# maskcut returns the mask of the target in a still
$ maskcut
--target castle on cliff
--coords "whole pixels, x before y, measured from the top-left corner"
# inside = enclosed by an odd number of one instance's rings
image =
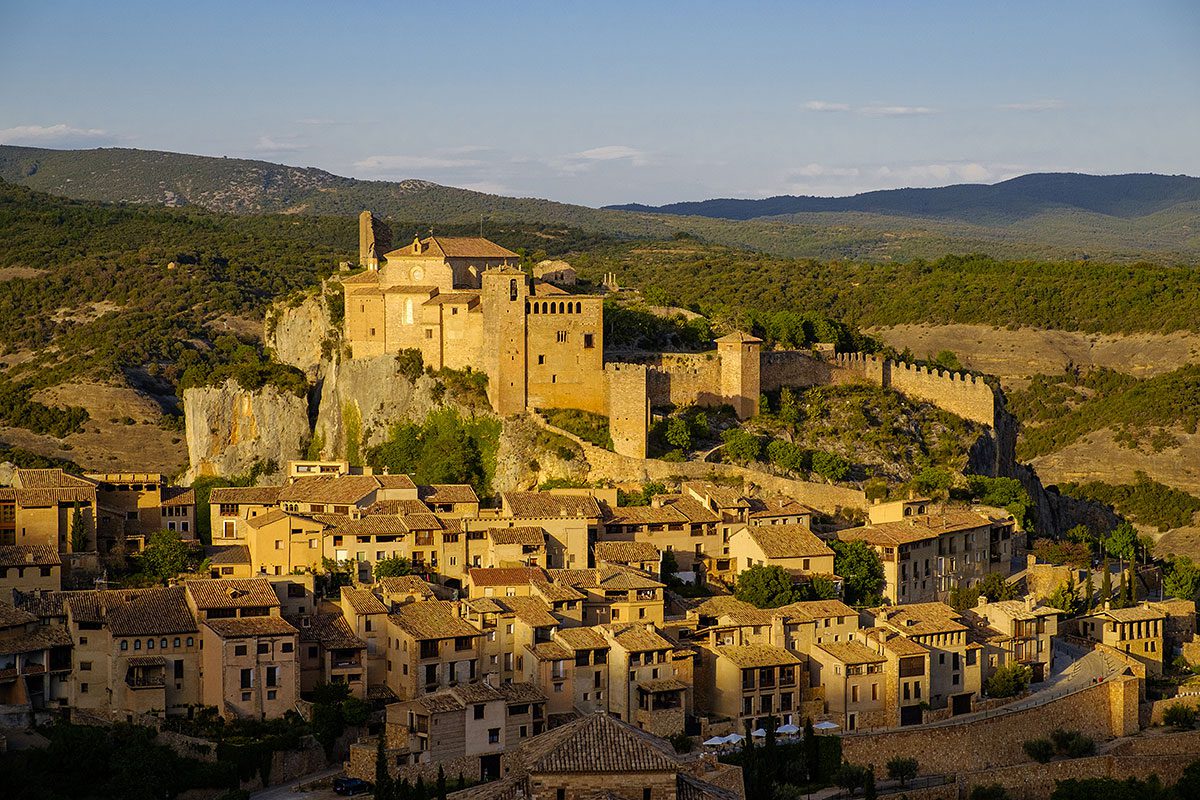
[[[816,354],[810,351],[762,351],[762,340],[740,331],[716,339],[716,352],[625,356],[623,361],[605,357],[603,296],[573,292],[573,281],[561,280],[562,267],[532,277],[518,267],[519,255],[481,237],[415,237],[411,244],[390,251],[390,230],[367,210],[360,215],[360,264],[366,271],[343,278],[345,310],[344,337],[353,358],[369,358],[413,348],[430,368],[473,369],[487,374],[489,399],[496,413],[507,415],[537,409],[578,409],[607,416],[616,453],[645,458],[651,406],[696,404],[709,406],[730,405],[742,420],[756,415],[761,393],[786,386],[797,387],[864,381],[894,389],[995,429],[1001,400],[984,381],[860,354]]]

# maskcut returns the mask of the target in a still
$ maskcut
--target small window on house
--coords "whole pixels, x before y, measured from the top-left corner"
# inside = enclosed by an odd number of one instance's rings
[[[584,349],[590,349],[594,348],[594,335],[591,333],[584,333],[583,336],[583,345]]]
[[[235,645],[234,652],[235,656],[245,656],[247,653],[247,649],[246,645]]]
[[[476,720],[480,720],[484,718],[485,712],[485,705],[481,704],[476,704],[473,708],[473,718]]]
[[[566,331],[558,331],[556,335],[556,339],[558,343],[566,343],[568,336]]]

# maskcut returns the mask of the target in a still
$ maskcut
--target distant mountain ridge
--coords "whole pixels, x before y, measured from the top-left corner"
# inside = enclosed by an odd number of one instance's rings
[[[623,238],[663,240],[684,233],[715,243],[786,256],[887,262],[976,251],[1004,258],[1195,261],[1200,254],[1200,179],[1152,175],[1131,176],[1031,175],[991,186],[971,185],[872,192],[849,198],[772,198],[764,200],[715,200],[653,208],[639,206],[599,209],[534,198],[505,197],[418,180],[372,181],[343,177],[318,168],[289,166],[264,161],[122,148],[63,150],[0,145],[0,180],[76,200],[186,207],[236,214],[283,214],[355,217],[365,208],[401,224],[396,235],[410,236],[437,225],[533,223],[558,231],[567,229]]]
[[[827,212],[849,212],[926,217],[984,223],[1024,219],[1053,210],[1074,210],[1131,219],[1153,214],[1182,204],[1200,201],[1200,177],[1143,173],[1116,175],[1093,175],[1077,173],[1032,173],[994,184],[959,184],[934,188],[912,188],[872,191],[845,197],[779,196],[761,199],[714,199],[653,206],[634,204],[605,206],[611,210],[744,220]]]

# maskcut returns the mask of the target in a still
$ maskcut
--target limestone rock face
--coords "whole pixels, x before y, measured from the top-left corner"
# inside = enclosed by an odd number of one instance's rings
[[[304,371],[311,381],[317,378],[323,361],[331,357],[330,350],[335,349],[340,342],[340,328],[331,318],[329,305],[325,298],[326,288],[324,284],[319,291],[307,295],[297,304],[279,302],[269,310],[264,327],[264,341],[280,362],[294,366]]]
[[[189,456],[189,466],[185,479],[189,484],[196,477],[212,475],[232,475],[245,472],[257,461],[273,460],[282,468],[287,460],[302,457],[310,434],[307,399],[268,386],[256,391],[245,390],[232,379],[219,386],[190,388],[184,392],[185,432]]]
[[[589,466],[579,446],[563,436],[550,436],[526,415],[517,415],[505,420],[503,433],[500,439],[492,488],[497,493],[532,489],[549,480],[562,478],[583,481],[588,479]]]
[[[348,456],[347,441],[357,438],[359,452],[379,444],[386,438],[389,426],[400,421],[422,422],[436,405],[433,396],[434,379],[422,374],[414,384],[398,372],[396,358],[391,354],[367,359],[337,359],[322,363],[319,381],[319,408],[313,436],[323,458],[344,458]],[[356,445],[349,441],[351,453]]]

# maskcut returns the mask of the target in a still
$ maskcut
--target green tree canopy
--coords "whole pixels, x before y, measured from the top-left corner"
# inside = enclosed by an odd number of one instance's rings
[[[739,599],[761,608],[774,608],[786,605],[802,598],[794,585],[790,573],[778,566],[770,566],[754,565],[739,574],[736,581],[735,596]]]
[[[834,572],[843,578],[844,586],[843,592],[846,602],[852,605],[876,605],[883,601],[881,594],[884,582],[883,564],[878,554],[862,541],[844,541],[836,540],[829,543],[835,554]]]

